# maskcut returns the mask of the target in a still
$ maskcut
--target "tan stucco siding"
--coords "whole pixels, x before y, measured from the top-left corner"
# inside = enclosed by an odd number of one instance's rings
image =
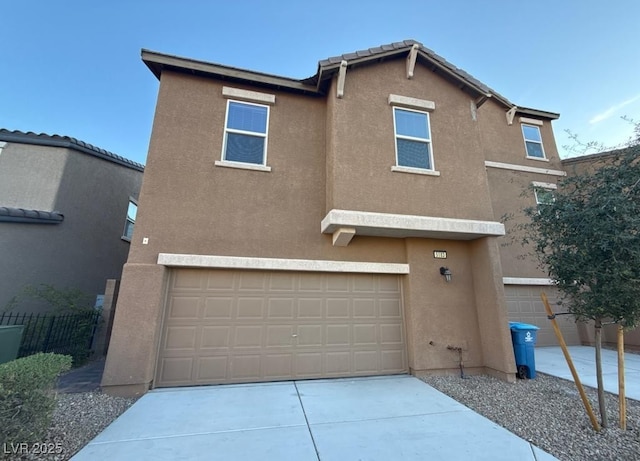
[[[376,65],[375,72],[367,67],[347,70],[344,99],[334,99],[335,87],[330,90],[328,115],[331,119],[329,130],[334,148],[328,151],[328,162],[339,167],[329,168],[332,173],[327,179],[332,189],[330,208],[443,217],[488,220],[492,218],[488,191],[483,170],[484,157],[479,142],[477,123],[472,120],[469,96],[423,67],[417,67],[413,80],[406,79],[405,60],[394,60]],[[431,135],[435,169],[440,172],[440,177],[394,172],[390,168],[396,165],[393,108],[388,101],[389,93],[436,102],[435,109],[430,113]]]

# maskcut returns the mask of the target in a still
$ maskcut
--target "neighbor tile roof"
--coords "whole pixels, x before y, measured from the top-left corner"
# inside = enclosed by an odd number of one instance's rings
[[[60,224],[64,219],[64,215],[57,211],[46,211],[7,207],[0,207],[0,222],[36,223],[53,224]]]
[[[38,134],[33,132],[24,132],[17,130],[12,131],[5,129],[0,129],[0,141],[40,145],[69,148],[87,154],[142,172],[144,171],[144,165],[77,139],[72,137],[57,135],[58,134],[51,135],[43,133]]]

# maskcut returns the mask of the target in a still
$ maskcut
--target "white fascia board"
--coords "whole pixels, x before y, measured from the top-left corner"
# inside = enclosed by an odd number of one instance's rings
[[[508,285],[528,285],[549,286],[554,285],[552,279],[548,278],[536,278],[514,277],[503,277],[503,284]]]
[[[356,229],[356,235],[362,235],[401,238],[412,237],[457,240],[471,240],[488,236],[505,236],[505,228],[502,223],[490,221],[482,221],[436,217],[395,214],[380,213],[332,209],[321,222],[321,232],[330,234],[340,227],[351,227]]]
[[[157,260],[157,264],[172,267],[211,268],[228,269],[272,270],[316,272],[402,274],[409,274],[409,264],[347,261],[265,258],[206,255],[175,254],[169,253],[160,253]]]
[[[554,176],[558,176],[562,177],[568,175],[565,171],[533,167],[523,165],[511,164],[499,162],[489,161],[485,161],[485,166],[487,167],[517,171],[528,172],[547,175]]]
[[[275,95],[259,92],[223,86],[222,91],[223,97],[234,99],[237,99],[266,104],[275,104]]]
[[[402,95],[389,94],[388,100],[388,104],[394,106],[405,107],[414,109],[430,111],[435,110],[435,102],[411,97],[401,96]]]

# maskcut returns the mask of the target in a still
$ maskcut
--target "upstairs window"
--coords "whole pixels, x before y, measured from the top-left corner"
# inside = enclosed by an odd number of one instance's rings
[[[527,155],[527,157],[541,159],[545,159],[545,155],[543,146],[539,127],[532,125],[522,124],[522,129]]]
[[[394,123],[396,146],[396,161],[398,166],[412,168],[428,170],[434,170],[430,129],[429,114],[425,112],[398,108],[394,108]]]
[[[131,241],[135,223],[137,211],[137,205],[131,198],[129,201],[126,219],[122,238],[128,241]]]
[[[235,162],[258,165],[265,165],[267,148],[267,133],[269,113],[269,107],[257,104],[228,100],[225,127],[225,133],[223,151],[223,161]]]

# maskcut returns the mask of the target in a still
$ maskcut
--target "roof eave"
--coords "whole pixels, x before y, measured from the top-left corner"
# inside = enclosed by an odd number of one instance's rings
[[[142,49],[141,56],[143,61],[155,76],[160,80],[161,73],[165,70],[215,77],[228,80],[242,82],[275,88],[310,94],[320,94],[314,86],[304,83],[304,81],[222,65],[208,62],[159,53],[150,50]]]
[[[522,114],[553,120],[559,119],[560,115],[559,113],[550,112],[536,109],[520,107],[517,107],[516,112]]]

